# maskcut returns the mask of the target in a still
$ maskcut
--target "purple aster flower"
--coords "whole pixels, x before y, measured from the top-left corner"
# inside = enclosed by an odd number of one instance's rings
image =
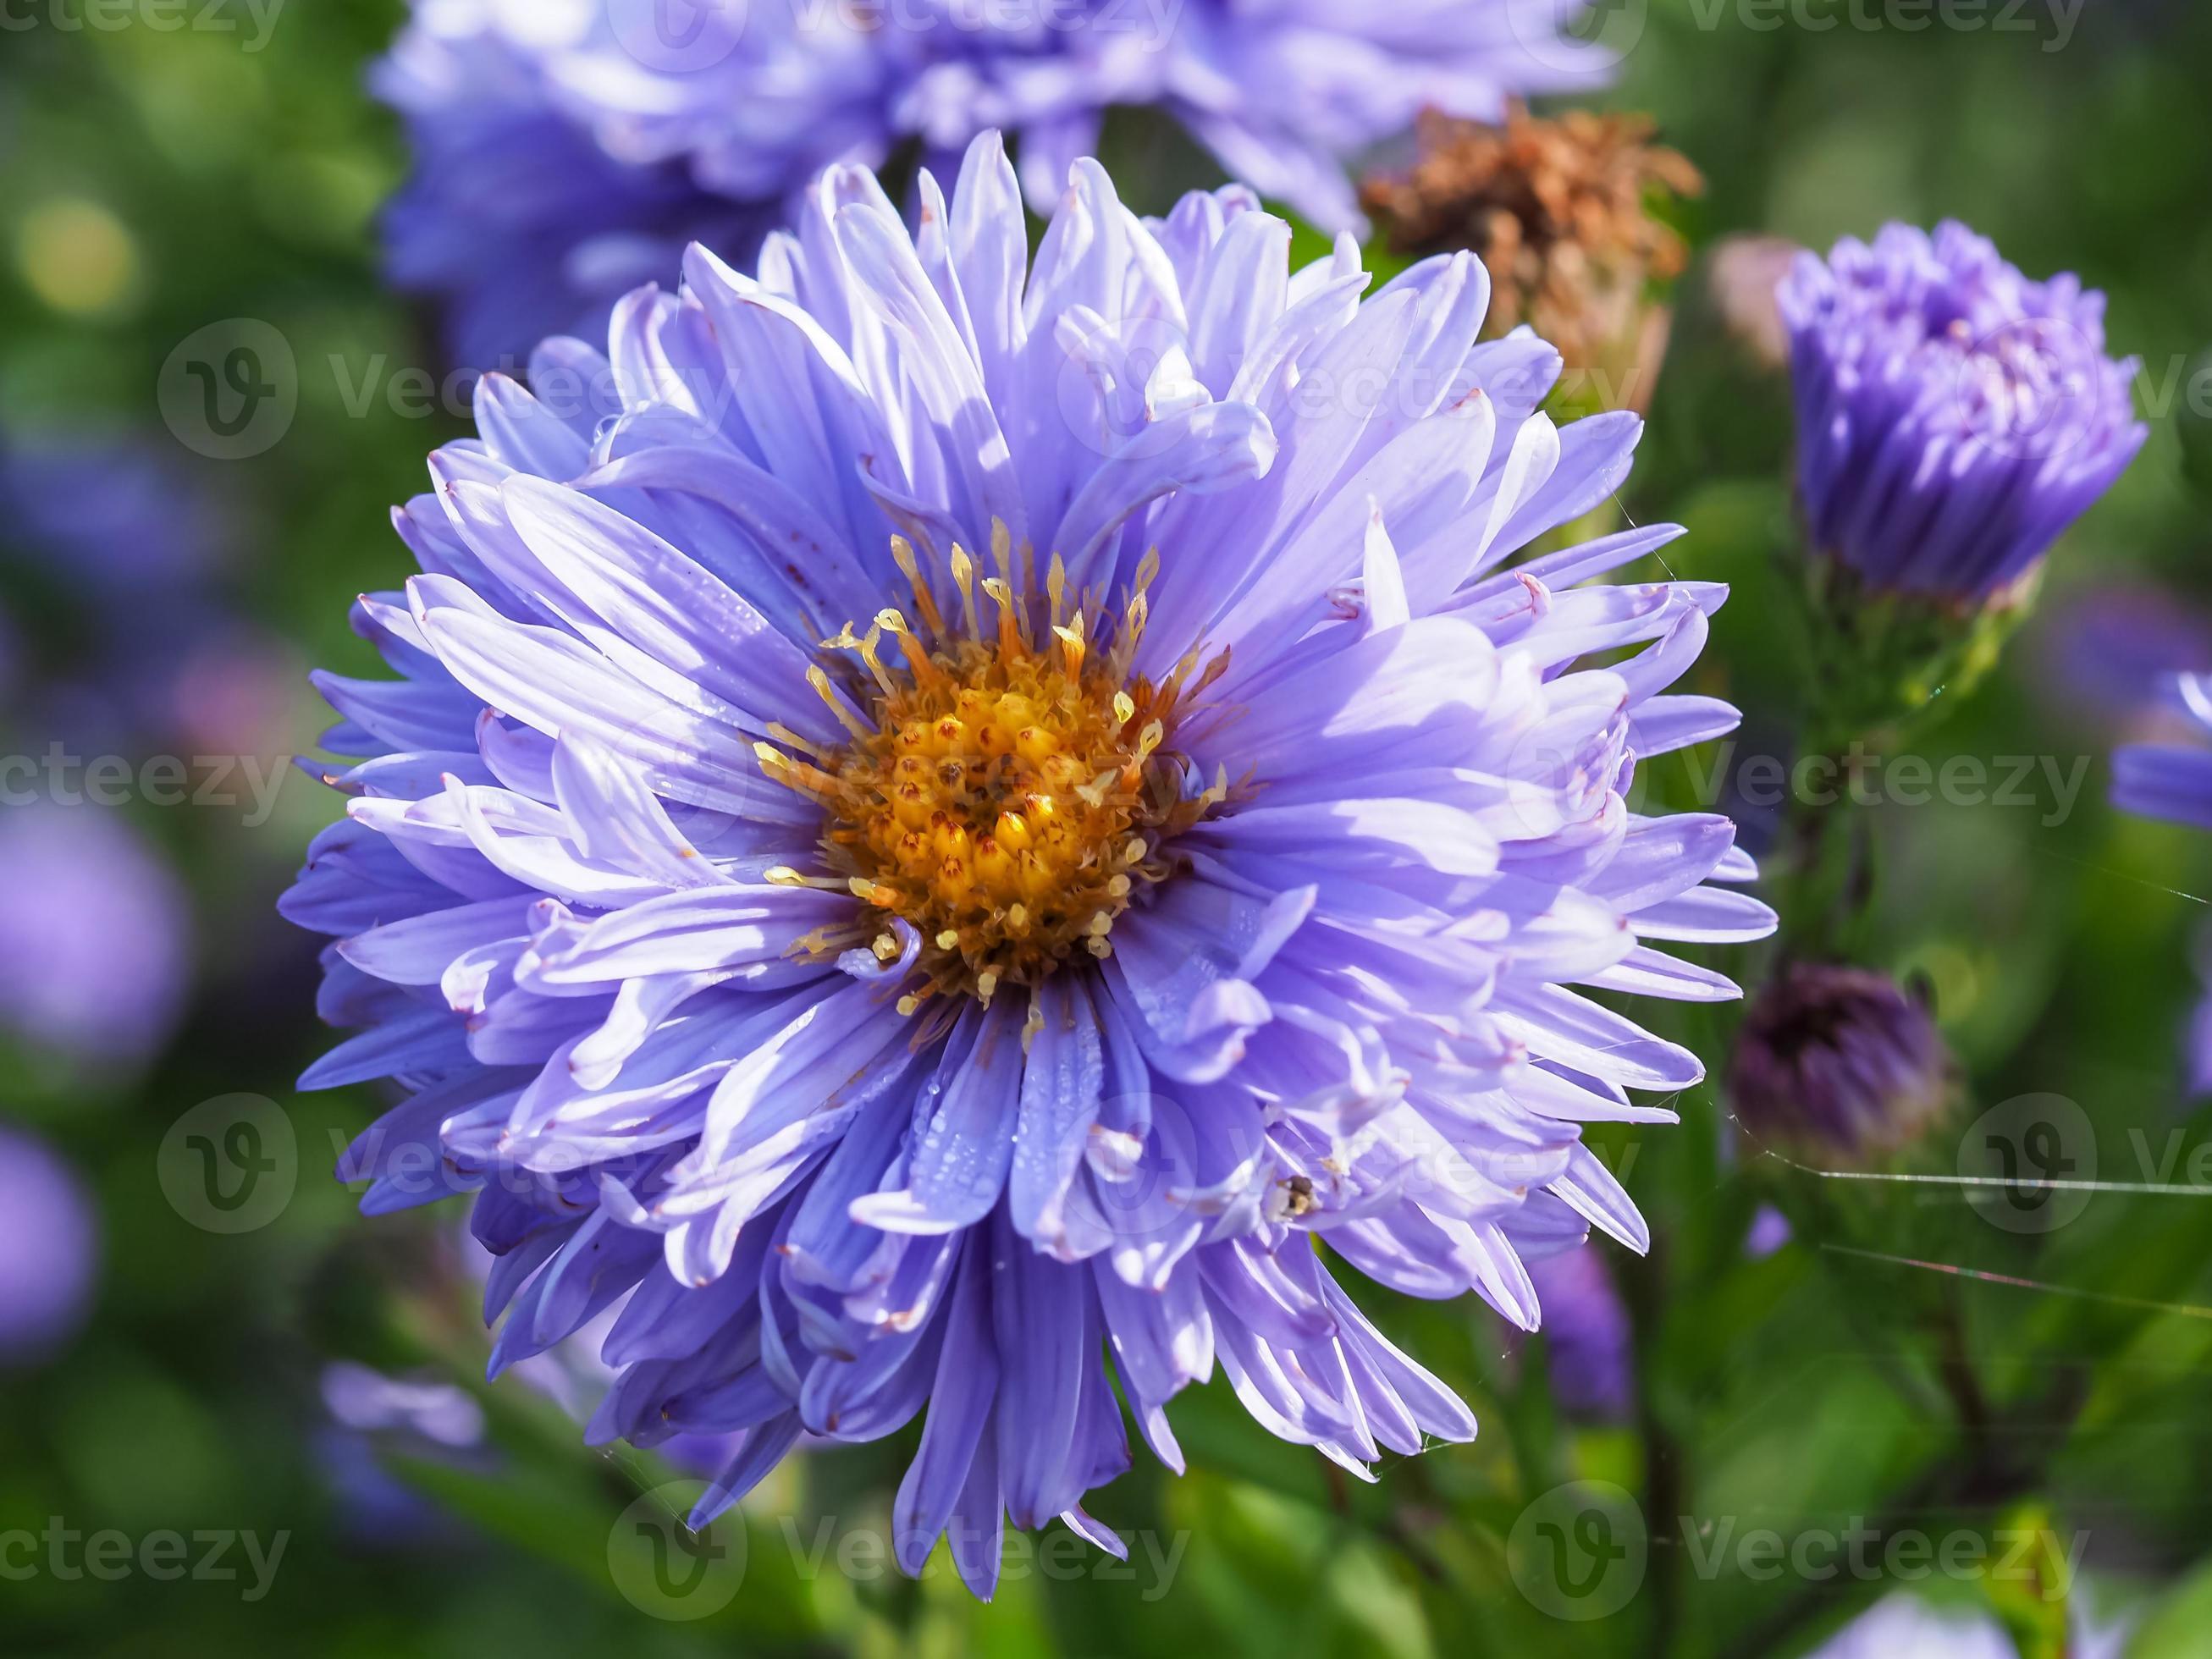
[[[171,447],[139,436],[43,437],[0,445],[0,499],[6,506],[5,538],[9,546],[40,560],[75,590],[116,602],[143,595],[149,589],[183,592],[208,581],[216,571],[228,526],[214,497],[199,487]]]
[[[1885,226],[1871,246],[1846,238],[1823,260],[1803,253],[1778,293],[1789,335],[1798,419],[1797,483],[1812,549],[1842,562],[1867,589],[1976,604],[2003,594],[2033,570],[2051,544],[2118,477],[2145,441],[2148,428],[2134,418],[2129,386],[2138,364],[2105,356],[2103,296],[2068,274],[2035,283],[2002,259],[1992,243],[1951,221],[1932,235],[1901,223]]]
[[[1540,1301],[1551,1391],[1560,1407],[1569,1416],[1603,1422],[1624,1421],[1633,1411],[1635,1390],[1630,1318],[1597,1249],[1585,1244],[1552,1256],[1531,1258],[1526,1265]]]
[[[1745,1242],[1745,1253],[1753,1260],[1763,1260],[1778,1252],[1791,1242],[1793,1231],[1787,1218],[1771,1205],[1761,1205],[1755,1212]]]
[[[239,533],[229,503],[173,442],[138,433],[0,437],[0,609],[23,597],[42,615],[58,599],[73,623],[18,642],[23,722],[39,729],[38,749],[58,736],[79,753],[190,742],[193,753],[284,753],[280,717],[289,706],[271,694],[283,653],[230,611],[222,595],[223,554]],[[70,642],[66,656],[40,650],[55,635]]]
[[[544,354],[608,390],[603,406],[560,411],[499,375],[478,388],[478,437],[433,458],[434,489],[395,515],[423,572],[356,613],[398,680],[324,678],[349,811],[317,842],[286,913],[331,937],[321,1010],[360,1031],[309,1071],[303,1087],[396,1079],[409,1093],[342,1161],[373,1212],[473,1192],[499,1370],[548,1349],[618,1302],[592,1441],[745,1431],[699,1513],[735,1502],[805,1433],[872,1441],[927,1413],[895,1511],[898,1559],[915,1571],[941,1532],[970,1586],[990,1593],[1003,1524],[1068,1523],[1115,1549],[1080,1504],[1131,1461],[1115,1386],[1155,1454],[1180,1468],[1167,1404],[1218,1366],[1260,1423],[1352,1468],[1474,1431],[1466,1407],[1369,1321],[1310,1245],[1410,1295],[1479,1294],[1522,1327],[1538,1316],[1522,1252],[1553,1254],[1596,1228],[1642,1249],[1644,1224],[1580,1133],[1588,1120],[1656,1121],[1702,1066],[1588,991],[1717,1000],[1736,988],[1658,945],[1759,938],[1772,927],[1726,818],[1630,812],[1634,763],[1730,729],[1725,704],[1667,693],[1702,647],[1715,586],[1588,584],[1673,538],[1662,526],[1507,563],[1619,485],[1641,428],[1626,414],[1556,427],[1540,413],[1559,356],[1526,331],[1479,344],[1489,283],[1470,254],[1426,261],[1368,299],[1355,246],[1292,272],[1289,228],[1237,186],[1140,221],[1086,159],[1031,263],[1015,173],[991,134],[971,147],[949,201],[926,175],[913,234],[866,170],[833,168],[750,279],[695,247],[680,295],[642,289],[617,307],[605,362],[571,340]]]
[[[2125,744],[2113,752],[2111,799],[2120,810],[2141,816],[2167,820],[2201,829],[2212,829],[2212,747],[2178,743],[2147,742]],[[2196,1094],[2212,1092],[2212,935],[2206,936],[2198,951],[2197,977],[2207,991],[2191,1018],[2185,1044],[2190,1086]],[[2197,726],[2212,728],[2212,675],[2180,673],[2166,676],[2158,708],[2179,713]]]
[[[2124,723],[2147,732],[2168,725],[2193,726],[2174,685],[2175,675],[2212,672],[2212,619],[2178,592],[2154,583],[2102,575],[2093,586],[2061,594],[2058,605],[2045,606],[2030,641],[2035,658],[2031,690],[2053,717],[2076,726],[2088,721]]]
[[[1941,1607],[1900,1591],[1882,1600],[1816,1650],[1812,1659],[2015,1659],[2020,1648],[1994,1613],[1974,1607]],[[2065,1651],[2075,1659],[2120,1659],[2130,1632],[2129,1620],[2099,1619],[2084,1595],[2077,1589],[2069,1599],[2069,1637]]]
[[[335,1362],[324,1369],[320,1392],[329,1419],[313,1439],[325,1480],[338,1502],[346,1528],[360,1542],[379,1547],[449,1544],[457,1531],[449,1516],[386,1467],[387,1452],[477,1469],[490,1467],[483,1409],[467,1392],[449,1382],[395,1378],[353,1362]]]
[[[2212,748],[2183,744],[2146,743],[2124,745],[2113,752],[2111,799],[2121,811],[2212,830]],[[2198,726],[2212,729],[2212,675],[2182,673],[2166,678],[2172,702]]]
[[[2195,966],[2200,994],[2198,1002],[2191,1017],[2185,1041],[2187,1082],[2190,1091],[2196,1096],[2212,1094],[2212,933],[2199,933]]]
[[[46,1358],[74,1333],[82,1320],[96,1278],[99,1243],[94,1213],[74,1174],[46,1144],[19,1130],[0,1125],[0,1366],[24,1365]]]
[[[1964,1609],[1941,1609],[1909,1594],[1897,1593],[1881,1601],[1816,1651],[1815,1659],[2015,1659],[2017,1646],[1992,1616]]]
[[[354,1362],[336,1362],[325,1368],[321,1382],[324,1402],[333,1420],[347,1429],[364,1433],[400,1431],[431,1445],[450,1449],[474,1449],[483,1442],[485,1426],[482,1407],[466,1391],[450,1382],[394,1378]]]
[[[620,1379],[621,1371],[603,1357],[607,1340],[626,1305],[618,1301],[606,1307],[566,1340],[549,1349],[514,1363],[512,1374],[580,1423],[588,1422],[611,1385]],[[678,1468],[711,1476],[724,1468],[743,1443],[741,1432],[678,1435],[656,1445],[658,1455]],[[499,1261],[471,1237],[460,1240],[462,1252],[475,1279],[488,1279]]]
[[[599,140],[585,105],[568,101],[542,55],[571,6],[512,0],[417,0],[413,21],[371,75],[371,89],[403,118],[414,155],[410,181],[387,208],[383,225],[391,279],[402,288],[441,297],[447,346],[454,362],[481,368],[509,368],[542,337],[569,331],[602,333],[610,304],[633,286],[673,271],[687,243],[702,238],[745,257],[781,215],[778,192],[738,203],[701,187],[681,159],[641,159]]]
[[[604,308],[634,283],[672,274],[683,241],[696,235],[741,264],[823,165],[846,161],[875,167],[908,147],[944,171],[983,130],[1016,134],[1030,205],[1048,213],[1073,159],[1092,153],[1109,106],[1156,106],[1182,124],[1229,172],[1332,230],[1358,222],[1346,161],[1409,129],[1424,106],[1493,120],[1510,94],[1595,84],[1609,65],[1605,49],[1563,38],[1559,0],[1417,0],[1385,9],[1329,0],[713,0],[672,9],[664,0],[416,0],[414,20],[373,82],[409,124],[417,169],[387,223],[395,279],[449,301],[452,343],[461,361],[483,368]]]
[[[186,901],[167,865],[113,811],[92,805],[0,805],[0,868],[8,872],[9,898],[0,908],[0,1023],[38,1044],[96,1065],[134,1062],[151,1054],[166,1041],[179,1012],[189,973]]]
[[[1727,1081],[1737,1119],[1757,1140],[1854,1162],[1869,1162],[1910,1143],[1953,1102],[1956,1088],[1955,1066],[1922,995],[1907,991],[1886,975],[1857,968],[1800,962],[1790,965],[1753,1001],[1741,1029]]]

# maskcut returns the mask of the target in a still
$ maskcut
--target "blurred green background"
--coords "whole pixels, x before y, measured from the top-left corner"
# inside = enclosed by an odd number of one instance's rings
[[[1552,1401],[1544,1340],[1516,1343],[1482,1307],[1369,1304],[1477,1408],[1480,1441],[1391,1465],[1367,1488],[1254,1427],[1218,1382],[1176,1407],[1189,1477],[1140,1467],[1093,1502],[1109,1525],[1150,1533],[1125,1579],[1091,1570],[1012,1572],[994,1606],[975,1605],[941,1565],[919,1585],[834,1552],[839,1535],[882,1527],[908,1443],[805,1452],[745,1506],[743,1584],[718,1612],[687,1623],[639,1586],[626,1516],[677,1472],[645,1457],[587,1453],[558,1401],[520,1378],[481,1384],[486,1348],[450,1213],[360,1220],[329,1165],[379,1108],[366,1091],[297,1097],[289,1082],[317,1051],[313,949],[271,907],[335,800],[303,776],[258,799],[249,782],[312,744],[324,718],[304,669],[376,672],[345,623],[349,599],[405,573],[386,509],[422,487],[426,453],[467,428],[423,319],[379,286],[374,215],[404,167],[397,131],[361,82],[400,19],[398,0],[292,0],[254,51],[255,29],[70,28],[78,0],[12,0],[0,75],[0,444],[120,446],[161,482],[123,537],[144,560],[104,570],[45,521],[118,507],[100,472],[0,520],[0,736],[8,752],[232,757],[225,803],[105,807],[179,884],[181,981],[148,995],[169,1036],[149,1052],[0,1034],[0,1124],[33,1132],[67,1161],[96,1212],[99,1273],[80,1323],[0,1370],[0,1532],[246,1533],[284,1550],[264,1585],[235,1546],[236,1578],[73,1576],[0,1553],[0,1650],[10,1653],[688,1653],[1786,1654],[1811,1650],[1899,1577],[1745,1569],[1742,1534],[1917,1531],[1934,1540],[2082,1539],[2078,1571],[1936,1572],[1909,1589],[1999,1617],[2024,1655],[2065,1652],[2069,1628],[2129,1619],[2139,1655],[2212,1654],[2212,1194],[2098,1192],[2047,1231],[2010,1231],[1950,1186],[1816,1182],[1745,1144],[1713,1086],[1685,1096],[1680,1127],[1603,1136],[1657,1241],[1649,1261],[1607,1260],[1632,1319],[1635,1407],[1619,1422],[1576,1422]],[[1973,1097],[1916,1168],[1951,1172],[1979,1113],[2033,1093],[2078,1103],[2101,1180],[2184,1185],[2212,1129],[2183,1058],[2212,870],[2212,839],[2109,812],[2106,756],[2164,665],[2212,666],[2212,414],[2201,379],[2212,339],[2212,12],[2142,0],[1986,9],[2018,27],[1949,28],[1913,7],[1653,0],[1608,106],[1647,109],[1708,179],[1684,220],[1696,251],[1627,511],[1686,524],[1672,569],[1735,585],[1696,685],[1750,711],[1737,754],[1780,750],[1803,695],[1789,628],[1788,389],[1723,319],[1711,279],[1723,238],[1759,232],[1819,246],[1891,219],[1966,218],[2033,276],[2069,268],[2108,293],[2113,348],[2141,355],[2148,449],[2056,555],[2039,611],[1994,681],[1925,738],[1929,757],[2035,757],[2027,804],[1890,805],[1869,812],[1881,886],[1852,946],[1870,964],[1926,975]],[[216,461],[173,439],[155,395],[166,362],[200,330],[243,318],[274,327],[296,365],[296,416],[264,453]],[[1514,1531],[1579,1481],[1617,1486],[1644,1519],[1641,1577],[1607,1617],[1557,1619]],[[243,1093],[275,1102],[297,1170],[263,1224],[225,1233],[176,1184],[179,1120],[202,1102]],[[20,915],[0,975],[38,980],[49,951],[121,949],[129,918],[46,908],[44,865],[9,853],[1,807],[0,903]],[[1725,1009],[1678,1032],[1719,1065],[1735,1017]],[[411,1415],[336,1363],[422,1385]],[[1789,1243],[1746,1249],[1762,1206],[1788,1216]],[[1656,783],[1689,805],[1703,774],[1677,763]],[[204,544],[189,572],[164,563],[169,531]],[[9,1218],[0,1183],[0,1250],[40,1261]],[[1714,959],[1749,982],[1765,962],[1738,951]]]

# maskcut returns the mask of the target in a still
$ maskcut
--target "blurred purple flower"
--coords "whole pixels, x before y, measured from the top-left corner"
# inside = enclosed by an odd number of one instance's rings
[[[2212,672],[2212,620],[2180,595],[2160,586],[2114,575],[2063,594],[2059,604],[2045,605],[2029,641],[2040,671],[2032,677],[2031,690],[2057,716],[2077,725],[2087,717],[2102,722],[2187,724],[2185,708],[2173,677]]]
[[[323,1401],[334,1422],[360,1432],[402,1431],[434,1445],[452,1449],[472,1448],[482,1443],[485,1425],[482,1407],[465,1389],[450,1382],[399,1380],[353,1362],[334,1362],[325,1369],[322,1383]]]
[[[180,1008],[188,974],[187,905],[184,894],[163,860],[113,811],[91,805],[65,806],[42,803],[0,806],[0,869],[7,872],[9,901],[0,908],[0,1023],[39,1045],[71,1054],[88,1064],[128,1063],[143,1059],[166,1042]]]
[[[62,438],[48,434],[0,447],[0,499],[6,509],[0,542],[42,559],[74,587],[116,601],[197,584],[216,573],[228,526],[210,497],[189,480],[184,461],[152,439],[102,434]]]
[[[1745,1242],[1745,1253],[1753,1260],[1762,1260],[1775,1254],[1790,1243],[1794,1232],[1787,1218],[1771,1205],[1761,1205],[1754,1215]]]
[[[321,1391],[328,1421],[313,1438],[325,1480],[337,1500],[345,1529],[362,1542],[380,1547],[450,1543],[458,1532],[451,1516],[390,1470],[384,1460],[387,1452],[469,1467],[488,1467],[483,1408],[467,1391],[450,1382],[397,1379],[354,1362],[333,1362],[322,1373]]]
[[[1933,234],[1893,222],[1869,245],[1847,237],[1824,260],[1804,252],[1778,292],[1790,336],[1797,414],[1799,493],[1814,552],[1842,561],[1867,588],[1961,602],[1986,600],[2022,580],[2056,540],[2118,477],[2146,441],[2148,428],[2134,418],[2130,387],[2136,361],[2115,362],[2105,356],[2104,296],[2068,275],[2032,283],[1965,225],[1946,221]]]
[[[9,587],[21,588],[40,615],[57,605],[70,620],[59,632],[74,647],[68,657],[42,660],[36,635],[16,641],[15,698],[42,738],[61,738],[77,752],[119,751],[180,742],[198,752],[265,753],[289,701],[272,691],[285,670],[283,653],[234,614],[223,598],[224,569],[240,529],[222,497],[173,444],[132,433],[0,440],[0,610],[7,607]],[[215,708],[235,715],[252,702],[259,721],[252,730],[232,720],[216,730],[204,716]]]
[[[2125,745],[2113,752],[2111,800],[2123,811],[2212,830],[2212,745],[2144,741]],[[2185,1048],[2190,1086],[2194,1094],[2212,1093],[2212,930],[2201,936],[2196,973],[2204,993],[2191,1021]],[[2200,732],[2212,729],[2212,675],[2185,673],[2165,676],[2161,709],[2171,705]]]
[[[573,14],[579,32],[589,24],[580,6],[532,0],[416,0],[413,21],[371,75],[371,89],[404,118],[413,154],[413,173],[383,221],[390,276],[398,287],[441,299],[448,355],[459,364],[515,374],[540,338],[569,332],[603,337],[610,303],[640,283],[672,276],[687,244],[700,240],[746,260],[783,210],[781,189],[746,202],[702,187],[683,157],[641,158],[612,131],[595,132],[590,99],[564,88],[555,47],[562,19]]]
[[[1939,1607],[1906,1592],[1896,1592],[1882,1600],[1814,1652],[1809,1659],[2017,1659],[2021,1650],[1993,1612],[1974,1607]],[[2096,1620],[2086,1595],[2077,1585],[2069,1599],[2069,1640],[2064,1650],[2069,1659],[2120,1659],[2129,1632],[2125,1623]]]
[[[2114,751],[2111,799],[2121,811],[2212,830],[2212,747],[2196,744],[2146,743],[2126,745]],[[2212,675],[2183,673],[2167,677],[2163,683],[2173,702],[2198,728],[2212,730]]]
[[[1816,1650],[1811,1659],[2017,1659],[2018,1649],[1993,1616],[1970,1611],[1939,1608],[1908,1593],[1899,1592],[1885,1598]]]
[[[1610,54],[1561,35],[1580,8],[1553,0],[1405,0],[1388,8],[1341,0],[700,0],[672,14],[664,0],[416,0],[412,20],[371,84],[406,120],[416,165],[386,222],[394,280],[442,301],[457,362],[514,372],[541,336],[568,331],[596,338],[609,304],[638,283],[672,276],[685,241],[699,239],[741,264],[822,166],[845,161],[876,167],[907,147],[947,177],[978,133],[1000,128],[1017,137],[1030,205],[1048,214],[1076,158],[1093,152],[1109,106],[1156,106],[1181,123],[1231,173],[1334,232],[1359,222],[1346,161],[1409,129],[1423,107],[1494,120],[1510,94],[1588,86],[1604,79]]]
[[[451,1382],[392,1376],[352,1361],[325,1365],[320,1383],[326,1421],[312,1439],[324,1479],[337,1501],[346,1528],[358,1540],[381,1547],[446,1542],[459,1534],[453,1516],[392,1470],[386,1460],[392,1454],[489,1474],[499,1467],[499,1453],[488,1439],[484,1409],[468,1390]],[[579,1421],[585,1421],[616,1374],[595,1356],[616,1314],[610,1313],[556,1349],[514,1368],[518,1377],[544,1393]],[[726,1464],[742,1438],[741,1435],[680,1436],[656,1449],[670,1462],[687,1473],[709,1477]],[[473,1255],[489,1263],[479,1246]]]
[[[1551,1391],[1561,1409],[1571,1417],[1599,1422],[1624,1421],[1634,1409],[1635,1391],[1631,1322],[1600,1251],[1585,1243],[1554,1255],[1531,1260],[1526,1265],[1540,1300]]]
[[[1923,999],[1885,975],[1858,968],[1796,962],[1755,996],[1740,1029],[1727,1082],[1736,1119],[1757,1141],[1856,1162],[1873,1160],[1910,1143],[1952,1102],[1956,1090],[1955,1067]]]
[[[96,1216],[75,1174],[46,1145],[23,1131],[0,1123],[0,1366],[25,1366],[49,1358],[73,1334],[85,1316],[97,1274],[99,1241]]]

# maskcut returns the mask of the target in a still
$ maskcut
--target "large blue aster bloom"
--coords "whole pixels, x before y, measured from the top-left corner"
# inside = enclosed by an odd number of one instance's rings
[[[2137,364],[2105,355],[2104,296],[2069,275],[2032,283],[1965,225],[1946,221],[1931,234],[1903,224],[1886,225],[1871,245],[1845,238],[1825,260],[1802,253],[1777,295],[1790,337],[1798,428],[1797,483],[1812,549],[1850,569],[1866,589],[1957,602],[1984,602],[2033,573],[2051,545],[2121,474],[2146,440],[2148,428],[2134,417],[2129,386]]]
[[[1386,8],[1337,0],[416,0],[415,17],[374,83],[407,120],[417,168],[387,222],[395,277],[447,302],[453,346],[464,362],[488,368],[668,270],[686,236],[698,235],[739,263],[823,166],[842,161],[876,166],[908,147],[942,168],[988,128],[1016,134],[1031,206],[1049,212],[1073,160],[1092,152],[1109,106],[1155,106],[1178,121],[1235,176],[1333,230],[1358,221],[1346,161],[1408,131],[1422,108],[1496,119],[1510,95],[1589,85],[1604,77],[1607,50],[1562,37],[1559,0],[1416,0]]]
[[[1642,1249],[1637,1210],[1581,1136],[1589,1121],[1662,1121],[1701,1065],[1589,992],[1724,1000],[1735,987],[1661,946],[1761,936],[1772,914],[1732,887],[1754,873],[1721,817],[1642,817],[1626,804],[1637,761],[1729,730],[1732,708],[1667,690],[1698,656],[1718,587],[1592,583],[1678,533],[1645,527],[1508,564],[1532,542],[1604,501],[1626,473],[1640,422],[1622,414],[1556,427],[1538,410],[1559,359],[1528,331],[1478,344],[1490,284],[1470,254],[1426,261],[1370,298],[1354,244],[1293,273],[1288,227],[1236,186],[1139,221],[1086,159],[1031,263],[1015,173],[991,134],[972,146],[950,200],[925,176],[913,234],[866,170],[832,169],[750,279],[695,247],[680,295],[644,289],[617,307],[605,359],[573,339],[544,348],[532,390],[492,375],[478,389],[478,437],[434,457],[434,489],[395,516],[423,572],[356,613],[398,680],[326,679],[349,813],[317,841],[287,914],[332,937],[321,1010],[357,1034],[311,1069],[305,1087],[396,1079],[407,1095],[343,1160],[372,1212],[472,1192],[504,1368],[621,1304],[602,1351],[618,1375],[588,1431],[594,1441],[747,1431],[700,1512],[733,1502],[802,1435],[871,1441],[927,1413],[895,1509],[898,1559],[915,1570],[941,1532],[979,1593],[994,1583],[1001,1528],[1060,1516],[1111,1549],[1081,1503],[1130,1462],[1118,1390],[1157,1455],[1181,1467],[1166,1405],[1218,1367],[1259,1422],[1352,1468],[1474,1431],[1466,1407],[1369,1322],[1328,1263],[1422,1297],[1476,1292],[1523,1328],[1540,1317],[1525,1263],[1601,1231]]]

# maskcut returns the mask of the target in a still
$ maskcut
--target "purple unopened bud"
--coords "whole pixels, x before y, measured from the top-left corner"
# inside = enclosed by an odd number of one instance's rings
[[[1966,226],[1947,221],[1932,235],[1902,223],[1886,226],[1870,245],[1845,238],[1825,260],[1804,253],[1778,294],[1790,344],[1798,421],[1798,486],[1812,549],[1846,567],[1867,591],[1975,607],[2015,592],[2057,538],[2107,489],[2144,444],[2148,428],[2134,417],[2129,384],[2138,365],[2106,356],[2103,295],[2067,274],[2033,283]]]
[[[1956,1090],[1955,1066],[1923,998],[1881,973],[1846,966],[1799,963],[1759,994],[1739,1034],[1729,1079],[1735,1112],[1747,1133],[1758,1141],[1852,1162],[1872,1162],[1912,1142],[1950,1104]]]

